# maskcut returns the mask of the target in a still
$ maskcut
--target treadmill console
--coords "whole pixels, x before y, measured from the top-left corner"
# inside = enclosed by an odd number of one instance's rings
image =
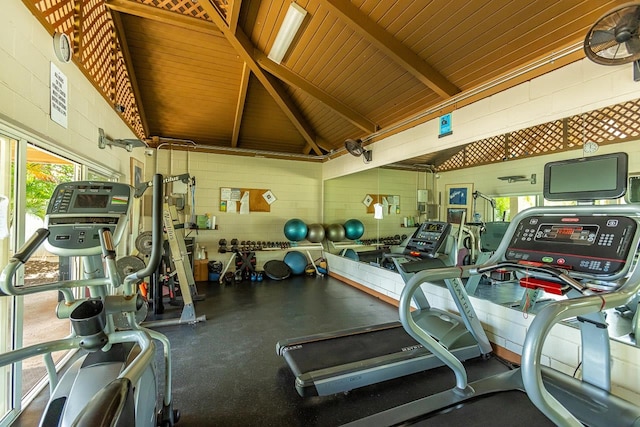
[[[518,224],[505,255],[506,259],[511,261],[537,263],[560,268],[589,277],[600,278],[621,275],[628,271],[636,248],[631,245],[639,223],[631,217],[612,215],[584,215],[580,216],[534,215],[522,219]]]
[[[439,250],[446,240],[451,230],[451,224],[446,222],[428,221],[421,224],[417,231],[416,231],[407,244],[405,251],[406,254],[408,254],[419,257],[435,257]]]
[[[113,241],[116,246],[124,234],[128,217],[131,213],[133,194],[133,187],[125,184],[112,182],[80,181],[60,184],[55,190],[48,206],[45,218],[45,227],[49,229],[50,234],[45,244],[47,250],[59,256],[94,255],[99,254],[101,250],[98,234],[101,229],[109,228],[113,236]]]

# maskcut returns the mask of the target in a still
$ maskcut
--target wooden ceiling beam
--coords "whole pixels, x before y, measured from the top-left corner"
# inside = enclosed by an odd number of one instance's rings
[[[221,36],[221,30],[214,25],[209,21],[198,18],[191,17],[183,14],[162,9],[158,7],[146,5],[126,0],[106,0],[105,5],[111,10],[175,26],[190,30],[218,36]]]
[[[236,33],[242,2],[242,0],[231,0],[231,4],[227,11],[227,20],[229,28],[234,35]]]
[[[374,133],[379,130],[379,126],[333,97],[296,74],[268,59],[265,54],[256,50],[254,54],[257,61],[260,66],[274,76],[290,85],[300,89],[321,102],[333,110],[347,120],[364,131],[370,133]]]
[[[238,144],[241,123],[244,111],[245,104],[249,81],[251,73],[246,63],[243,66],[240,88],[237,103],[232,136],[231,146],[235,148]]]
[[[252,43],[247,35],[238,27],[235,33],[231,32],[226,26],[226,22],[220,14],[215,6],[210,3],[210,0],[206,0],[199,3],[201,7],[205,10],[209,17],[217,27],[223,29],[222,32],[227,40],[239,55],[241,59],[245,61],[250,70],[260,82],[300,133],[306,142],[313,150],[318,155],[323,155],[322,151],[316,143],[316,135],[312,128],[292,101],[281,86],[276,78],[262,70],[254,58],[253,54],[255,47]]]
[[[371,43],[444,99],[448,98],[460,92],[458,88],[411,50],[361,12],[359,8],[349,1],[339,0],[320,0],[324,5],[363,37]]]
[[[141,123],[145,135],[149,135],[150,131],[146,117],[141,95],[137,81],[130,52],[120,14],[116,11],[112,10],[111,13],[115,31],[115,36],[117,39],[124,61],[133,93]]]

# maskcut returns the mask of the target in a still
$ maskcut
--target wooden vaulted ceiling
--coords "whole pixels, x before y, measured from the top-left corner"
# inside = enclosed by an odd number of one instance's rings
[[[599,17],[627,0],[413,0],[295,0],[308,12],[302,26],[280,65],[266,59],[291,0],[22,0],[50,31],[65,31],[74,41],[74,60],[113,106],[122,106],[121,115],[135,133],[153,147],[165,142],[196,144],[199,149],[231,153],[303,158],[320,161],[342,151],[345,139],[360,138],[368,142],[435,117],[584,57],[581,44],[588,30]]]

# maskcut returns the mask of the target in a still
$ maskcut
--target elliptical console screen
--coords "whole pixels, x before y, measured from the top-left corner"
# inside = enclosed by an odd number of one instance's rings
[[[505,254],[506,260],[540,263],[590,275],[607,276],[615,275],[625,268],[630,254],[632,241],[638,226],[637,220],[623,216],[588,215],[582,216],[552,216],[536,215],[522,219],[518,225]]]
[[[78,194],[75,199],[73,208],[103,208],[107,207],[109,200],[109,196],[102,194]]]
[[[450,231],[451,225],[446,222],[424,222],[414,234],[408,243],[406,248],[405,253],[409,253],[415,256],[432,256],[436,254],[438,250],[444,242]]]
[[[89,255],[100,253],[99,231],[104,228],[109,228],[113,236],[113,241],[117,245],[125,231],[125,225],[131,210],[133,195],[133,188],[126,184],[110,182],[82,181],[59,184],[56,188],[48,206],[45,218],[45,226],[49,229],[50,234],[46,242],[46,249],[60,256]]]

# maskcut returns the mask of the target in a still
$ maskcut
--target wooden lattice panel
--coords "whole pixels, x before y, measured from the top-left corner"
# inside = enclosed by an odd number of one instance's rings
[[[29,0],[41,14],[42,18],[53,28],[60,32],[63,32],[69,35],[72,31],[74,19],[73,8],[74,10],[74,3],[69,0]]]
[[[55,31],[66,33],[74,42],[77,30],[81,35],[80,40],[81,46],[74,46],[74,51],[79,53],[78,62],[95,86],[111,104],[126,107],[122,116],[139,138],[145,138],[144,132],[127,70],[123,59],[114,36],[115,31],[113,22],[103,0],[85,0],[81,3],[77,0],[43,0],[39,1],[25,0],[27,6],[33,5],[36,9],[30,8]],[[75,21],[74,7],[81,11],[81,20]]]
[[[437,167],[437,171],[447,171],[456,169],[460,169],[465,167],[465,156],[464,149],[463,149],[451,157],[446,161],[442,164]]]
[[[509,159],[546,154],[563,150],[565,147],[563,135],[563,120],[558,120],[550,122],[509,133],[508,142],[508,155]]]
[[[81,41],[82,45],[80,61],[95,83],[112,102],[113,98],[112,68],[114,41],[114,26],[109,14],[106,9],[103,2],[99,0],[89,0],[84,6],[83,13],[82,30],[83,36]]]
[[[592,141],[602,145],[616,143],[626,139],[640,137],[640,99],[636,99],[585,113],[512,132],[508,134],[473,142],[464,147],[461,151],[438,167],[438,171],[445,171],[504,161],[522,157],[527,157],[548,154],[555,152],[580,148],[587,141]]]
[[[156,7],[166,10],[179,13],[193,17],[202,19],[209,20],[207,13],[201,8],[197,1],[189,0],[138,0],[139,3]],[[223,10],[219,4],[222,0],[215,0],[211,2],[218,8],[224,18],[226,15],[226,6]],[[209,0],[201,0],[205,2]]]
[[[504,159],[505,155],[504,145],[505,143],[505,139],[504,135],[500,135],[489,138],[469,144],[464,148],[465,152],[465,167],[473,166],[501,161]]]
[[[567,120],[568,134],[568,138],[573,147],[580,146],[586,141],[592,141],[602,145],[613,143],[629,138],[638,137],[640,134],[640,124],[638,120],[640,109],[640,100],[634,100],[618,104],[572,117]]]

